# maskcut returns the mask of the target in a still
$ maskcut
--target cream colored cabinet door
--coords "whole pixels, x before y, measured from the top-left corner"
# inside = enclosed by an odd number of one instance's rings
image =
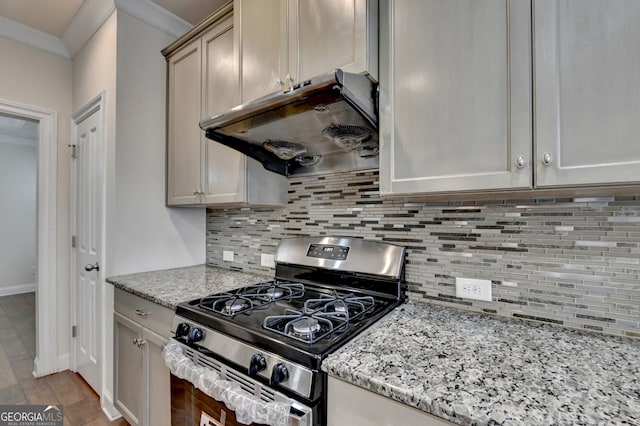
[[[277,91],[306,79],[327,73],[339,68],[351,72],[369,71],[377,79],[377,25],[378,15],[377,0],[235,0],[234,11],[237,17],[237,26],[240,30],[242,103]]]
[[[143,363],[145,389],[147,389],[144,422],[145,425],[154,426],[169,426],[171,423],[171,403],[170,380],[170,371],[166,366],[162,357],[162,345],[167,339],[144,327],[142,334]]]
[[[381,4],[380,67],[380,168],[381,192],[388,194],[399,193],[444,193],[448,192],[527,188],[532,187],[531,4],[529,0],[496,1],[492,0],[382,0]]]
[[[535,140],[535,178],[538,187],[612,184],[640,182],[640,80],[640,3],[636,0],[534,0],[535,115],[536,119]]]
[[[203,50],[202,67],[204,103],[204,116],[209,117],[225,112],[240,103],[239,73],[237,56],[234,50],[234,43],[233,18],[229,17],[214,25],[202,38]],[[246,192],[245,171],[246,156],[221,144],[209,140],[203,135],[202,139],[205,162],[204,172],[205,180],[203,200],[206,204],[241,202],[245,201]]]
[[[381,426],[413,425],[428,426],[453,426],[453,423],[393,400],[333,377],[329,375],[328,380],[327,403],[327,426],[340,426],[344,425],[355,426],[368,426],[372,425]]]
[[[290,85],[291,81],[287,71],[288,59],[288,19],[287,0],[235,0],[234,5],[234,13],[239,31],[242,95],[242,103],[277,91],[283,88],[285,84]]]
[[[200,192],[202,188],[201,169],[201,130],[198,125],[201,118],[201,40],[197,39],[173,54],[168,60],[168,99],[167,178],[167,205],[197,204],[200,200]]]
[[[377,40],[377,1],[357,0],[299,0],[290,2],[290,15],[294,17],[292,41],[289,45],[289,68],[295,80],[300,81],[324,74],[339,68],[349,72],[369,71],[375,75],[377,71],[377,44],[368,49],[368,43]],[[369,54],[373,55],[370,59]]]
[[[116,407],[131,425],[142,425],[143,390],[142,386],[143,362],[142,352],[137,344],[142,338],[142,326],[120,314],[114,312],[114,380],[114,403]]]

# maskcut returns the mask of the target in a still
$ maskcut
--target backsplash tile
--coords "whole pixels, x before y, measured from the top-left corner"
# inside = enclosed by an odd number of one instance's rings
[[[302,235],[345,235],[390,242],[407,247],[406,278],[409,298],[417,302],[426,302],[617,335],[640,337],[640,197],[596,197],[434,202],[405,198],[380,197],[377,171],[289,179],[289,204],[281,209],[243,208],[207,211],[207,263],[219,267],[272,274],[270,269],[260,266],[260,253],[273,253],[280,238]],[[493,302],[459,299],[455,295],[455,277],[492,279]],[[234,262],[223,262],[222,249],[235,251]]]

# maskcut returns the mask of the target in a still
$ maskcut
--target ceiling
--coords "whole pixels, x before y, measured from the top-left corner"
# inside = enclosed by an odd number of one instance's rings
[[[51,35],[55,37],[60,38],[82,4],[86,0],[0,0],[0,15]],[[150,0],[154,3],[193,25],[198,23],[225,4],[229,0]]]

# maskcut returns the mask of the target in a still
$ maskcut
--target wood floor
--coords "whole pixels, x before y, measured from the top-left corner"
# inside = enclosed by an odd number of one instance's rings
[[[34,378],[32,373],[35,354],[35,292],[17,295],[0,297],[0,323],[2,327],[0,334],[0,404],[32,404],[63,405],[64,426],[95,425],[128,425],[122,418],[110,423],[100,408],[99,398],[80,376],[70,371],[65,371],[40,378]]]

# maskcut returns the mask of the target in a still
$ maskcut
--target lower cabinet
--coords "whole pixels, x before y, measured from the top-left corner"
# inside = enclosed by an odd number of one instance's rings
[[[131,425],[171,425],[170,398],[170,371],[165,365],[161,355],[161,345],[167,340],[170,328],[170,321],[173,311],[117,289],[114,317],[114,397],[116,407]],[[141,317],[139,321],[134,320],[135,316]],[[136,305],[141,306],[132,309]]]
[[[396,401],[343,381],[329,376],[328,381],[328,417],[327,426],[334,426],[342,425],[359,426],[372,425],[383,426],[408,425],[435,426],[449,426],[455,424],[448,421],[408,406]]]

